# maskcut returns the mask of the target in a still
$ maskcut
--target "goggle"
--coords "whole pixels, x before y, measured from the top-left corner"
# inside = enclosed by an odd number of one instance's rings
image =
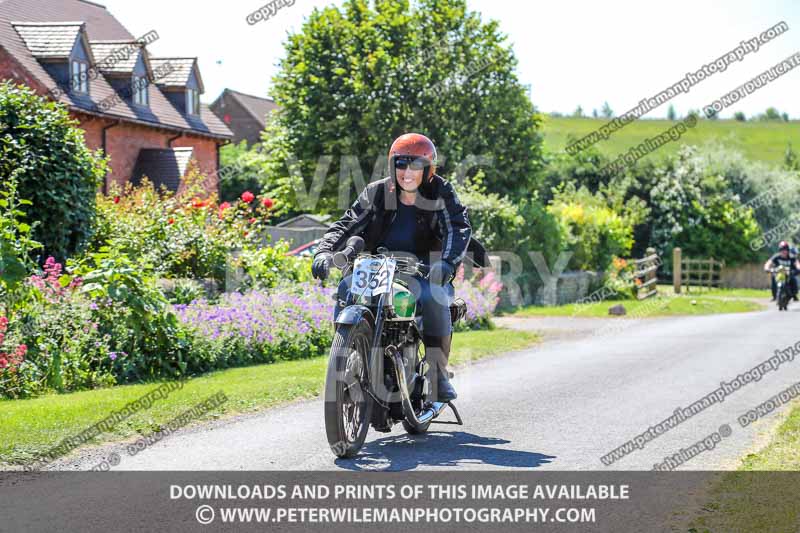
[[[403,170],[407,169],[416,170],[421,170],[431,165],[431,161],[424,157],[402,156],[394,156],[394,165],[395,169]]]

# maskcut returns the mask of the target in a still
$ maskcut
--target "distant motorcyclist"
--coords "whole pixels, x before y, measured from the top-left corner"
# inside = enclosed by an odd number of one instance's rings
[[[787,241],[781,241],[778,246],[778,252],[769,258],[764,265],[764,270],[771,273],[773,269],[782,266],[788,266],[790,270],[789,284],[791,294],[794,300],[798,302],[798,288],[796,276],[800,270],[800,263],[796,254],[792,252],[792,248]],[[777,290],[777,285],[774,274],[772,272],[771,283],[772,300],[776,300]]]

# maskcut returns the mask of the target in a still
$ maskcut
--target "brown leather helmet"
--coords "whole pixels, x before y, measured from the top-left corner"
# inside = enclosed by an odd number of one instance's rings
[[[436,170],[437,152],[434,144],[429,138],[421,134],[415,133],[406,133],[397,138],[393,143],[389,151],[389,170],[393,178],[396,178],[396,166],[395,161],[399,158],[410,158],[421,162],[424,166],[423,182],[430,182]]]

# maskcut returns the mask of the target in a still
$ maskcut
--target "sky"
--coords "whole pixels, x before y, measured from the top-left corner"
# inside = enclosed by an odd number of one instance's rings
[[[711,76],[671,100],[680,116],[692,109],[700,109],[789,56],[800,51],[800,0],[692,0],[648,1],[621,0],[603,1],[468,0],[469,9],[481,13],[483,20],[495,19],[519,61],[517,74],[522,84],[531,85],[531,99],[539,111],[571,114],[579,104],[587,115],[607,102],[617,116],[635,106],[645,97],[650,97],[735,48],[742,40],[751,39],[783,20],[790,29],[724,70]],[[198,56],[205,92],[201,99],[209,104],[226,88],[261,96],[270,96],[270,81],[277,69],[287,34],[300,31],[305,18],[316,8],[341,4],[341,0],[296,0],[294,5],[282,7],[269,19],[250,25],[245,18],[266,4],[265,0],[229,0],[209,2],[190,0],[95,0],[106,7],[137,37],[155,29],[161,38],[148,47],[155,56]],[[727,119],[737,110],[751,116],[773,106],[800,120],[800,67],[742,99],[719,115]],[[668,103],[650,111],[645,118],[666,117]]]

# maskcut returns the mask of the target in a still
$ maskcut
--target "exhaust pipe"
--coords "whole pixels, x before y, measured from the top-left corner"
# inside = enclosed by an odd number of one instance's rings
[[[439,402],[433,402],[430,407],[424,410],[417,416],[411,403],[410,395],[407,388],[407,382],[405,372],[405,367],[400,353],[395,346],[389,346],[385,350],[390,353],[395,368],[396,378],[398,382],[402,399],[402,405],[404,414],[408,422],[417,429],[421,429],[426,424],[439,415],[447,404]]]

